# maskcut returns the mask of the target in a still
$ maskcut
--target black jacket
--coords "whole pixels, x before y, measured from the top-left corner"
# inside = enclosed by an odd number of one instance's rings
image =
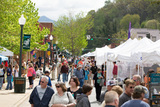
[[[29,102],[31,103],[29,104],[34,104],[34,107],[48,107],[48,105],[52,96],[54,93],[54,91],[51,87],[47,86],[47,88],[42,99],[43,100],[40,100],[37,90],[37,88],[35,87],[30,96]]]
[[[98,85],[97,80],[98,79],[97,76],[97,71],[94,75],[93,80],[95,81],[94,84],[96,87]],[[101,72],[101,74],[103,77],[104,78],[103,74]]]

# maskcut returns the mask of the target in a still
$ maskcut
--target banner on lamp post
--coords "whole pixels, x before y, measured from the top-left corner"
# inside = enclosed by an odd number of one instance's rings
[[[23,47],[23,49],[30,49],[30,41],[31,35],[29,34],[24,34]]]
[[[50,51],[50,42],[48,42],[48,47],[47,51]]]

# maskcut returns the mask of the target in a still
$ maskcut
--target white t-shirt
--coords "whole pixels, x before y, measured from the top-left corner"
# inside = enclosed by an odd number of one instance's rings
[[[71,93],[69,92],[64,92],[63,96],[59,96],[59,94],[57,93],[53,95],[50,101],[49,106],[50,107],[54,104],[66,104],[66,105],[70,103],[75,103],[75,101]],[[67,94],[68,94],[68,95],[67,96]]]

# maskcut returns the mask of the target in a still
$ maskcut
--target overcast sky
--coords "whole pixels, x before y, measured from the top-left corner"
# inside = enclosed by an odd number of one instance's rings
[[[53,20],[57,21],[59,17],[59,16],[68,15],[69,12],[73,13],[74,15],[78,13],[83,12],[86,14],[91,10],[96,10],[96,11],[100,8],[104,6],[106,0],[30,0],[35,3],[36,3],[36,8],[39,8],[39,16],[45,16]]]

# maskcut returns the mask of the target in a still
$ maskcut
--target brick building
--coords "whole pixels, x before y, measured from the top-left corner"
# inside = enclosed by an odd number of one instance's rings
[[[43,28],[47,28],[50,29],[50,33],[47,35],[49,35],[46,40],[46,44],[48,42],[50,42],[49,36],[50,38],[51,33],[54,29],[54,21],[50,19],[45,16],[41,16],[38,21],[39,23],[39,29],[40,27],[42,31]],[[26,62],[29,58],[31,61],[34,59],[32,55],[31,56],[30,52],[26,52],[28,53],[24,55],[23,56],[24,59],[22,59]],[[38,50],[36,50],[36,57],[38,58],[39,57],[43,57],[44,55],[44,51]],[[46,52],[46,57],[48,57],[47,50]],[[52,55],[53,57],[53,52]],[[45,40],[45,37],[44,38]]]

